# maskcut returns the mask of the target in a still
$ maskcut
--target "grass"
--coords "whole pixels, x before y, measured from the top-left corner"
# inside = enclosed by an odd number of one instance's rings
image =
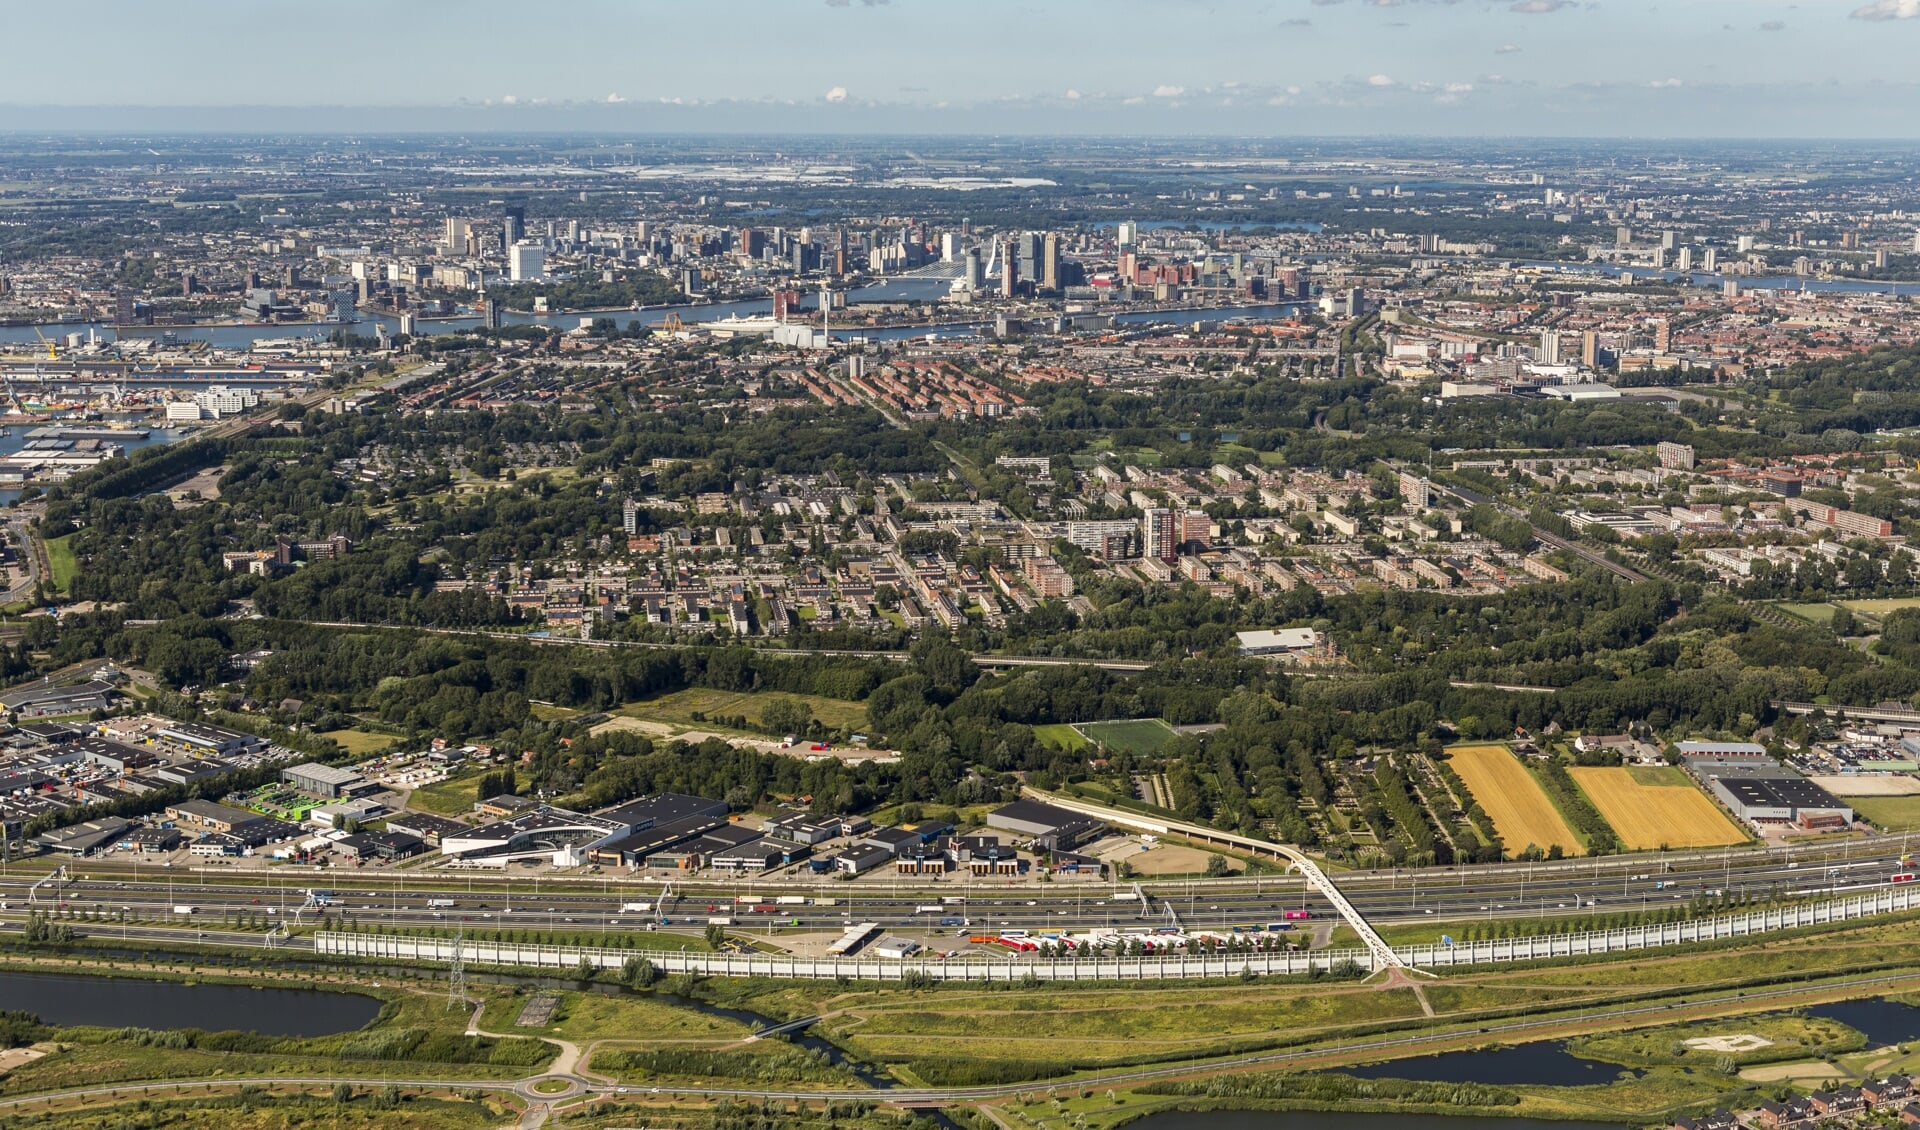
[[[1708,798],[1683,779],[1647,784],[1622,767],[1571,767],[1568,772],[1625,845],[1632,850],[1722,846],[1746,842],[1747,837]]]
[[[1821,626],[1828,624],[1836,610],[1832,603],[1802,603],[1778,602],[1775,607],[1793,616]]]
[[[1920,608],[1920,597],[1908,598],[1866,599],[1848,600],[1837,602],[1842,606],[1854,612],[1880,619],[1898,610]]]
[[[71,582],[78,572],[78,563],[72,547],[73,533],[61,537],[46,540],[45,544],[51,576],[50,581],[52,589],[61,593],[69,592]]]
[[[1103,744],[1115,750],[1139,754],[1157,753],[1174,740],[1173,729],[1165,721],[1155,718],[1087,723],[1077,726],[1078,731],[1092,742]]]
[[[717,1046],[747,1038],[753,1032],[743,1023],[681,1007],[649,994],[610,995],[598,993],[562,992],[552,1023],[540,1028],[520,1028],[514,1023],[529,997],[515,994],[494,999],[487,1003],[480,1026],[483,1030],[528,1035],[553,1035],[575,1042],[610,1040],[651,1045],[665,1043]]]
[[[1902,832],[1920,830],[1920,796],[1850,797],[1847,802],[1855,812],[1886,832]]]
[[[1035,738],[1045,744],[1071,752],[1086,748],[1091,744],[1074,726],[1065,724],[1047,724],[1033,727]]]
[[[777,699],[797,700],[808,707],[813,717],[830,729],[862,730],[866,724],[866,711],[863,704],[818,696],[777,692],[729,692],[703,688],[693,688],[627,705],[614,712],[618,715],[644,721],[655,721],[682,728],[711,729],[719,727],[713,719],[744,716],[751,725],[759,725],[762,711],[767,704]],[[695,713],[707,720],[694,719]]]
[[[1510,853],[1518,854],[1531,844],[1544,850],[1558,845],[1567,856],[1584,854],[1585,849],[1541,787],[1504,745],[1465,745],[1449,749],[1450,764],[1491,819]]]
[[[1740,1065],[1820,1057],[1859,1050],[1867,1044],[1865,1035],[1832,1019],[1782,1013],[1708,1021],[1587,1037],[1569,1043],[1574,1054],[1632,1067],[1666,1065],[1707,1067],[1724,1054]],[[1768,1046],[1730,1052],[1687,1046],[1687,1040],[1753,1035],[1769,1041]]]
[[[408,796],[408,807],[414,810],[449,816],[462,816],[471,812],[477,800],[476,789],[479,781],[490,770],[482,769],[456,775],[443,781],[416,789]]]
[[[355,756],[369,754],[385,748],[398,740],[394,736],[353,729],[344,729],[322,732],[320,736],[333,741],[349,754]]]

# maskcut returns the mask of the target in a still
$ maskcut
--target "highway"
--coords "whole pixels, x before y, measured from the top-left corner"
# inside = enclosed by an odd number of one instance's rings
[[[1192,930],[1282,922],[1288,910],[1308,910],[1317,921],[1334,917],[1335,907],[1295,876],[1140,882],[1147,905],[1132,898],[1132,883],[881,878],[853,882],[781,877],[692,882],[675,876],[672,898],[660,903],[664,880],[639,876],[513,877],[419,870],[394,872],[253,872],[212,867],[170,871],[92,860],[76,864],[71,880],[29,892],[44,871],[0,875],[0,920],[17,921],[30,909],[71,911],[148,922],[192,920],[194,929],[215,928],[236,912],[311,926],[322,916],[374,927],[504,928],[554,931],[679,930],[698,936],[710,917],[731,917],[735,933],[832,932],[868,920],[900,932],[949,937],[955,929],[1085,930],[1178,924]],[[1610,857],[1566,862],[1331,874],[1357,913],[1378,928],[1430,923],[1436,936],[1449,924],[1651,910],[1704,897],[1807,898],[1882,888],[1901,870],[1904,838],[1888,837],[1785,851],[1738,850]],[[309,887],[333,891],[332,905],[319,909],[304,905]],[[81,929],[105,935],[118,926],[93,922]],[[775,905],[778,896],[809,898],[808,905]],[[647,912],[622,912],[623,905],[652,903]],[[751,913],[752,904],[775,906],[772,913]],[[192,916],[174,914],[178,905],[197,908]],[[754,896],[748,907],[733,902],[742,895]]]

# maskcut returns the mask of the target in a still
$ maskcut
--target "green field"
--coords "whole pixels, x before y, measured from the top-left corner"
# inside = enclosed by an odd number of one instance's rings
[[[1074,751],[1086,748],[1090,745],[1088,739],[1073,726],[1065,724],[1050,724],[1033,727],[1036,739],[1048,745],[1069,751]]]
[[[72,579],[77,575],[78,565],[71,543],[73,534],[48,540],[45,543],[51,576],[50,581],[51,588],[62,593],[69,591]]]
[[[1905,609],[1920,608],[1920,597],[1912,598],[1869,599],[1848,600],[1837,602],[1854,612],[1878,619],[1883,618],[1893,612]]]
[[[1902,832],[1920,830],[1920,796],[1850,797],[1846,802],[1860,816],[1887,832]]]
[[[864,704],[819,696],[773,692],[731,692],[701,688],[692,688],[624,706],[614,712],[620,716],[664,723],[678,727],[704,728],[717,725],[715,719],[743,716],[753,725],[759,725],[763,707],[777,699],[795,700],[807,706],[813,716],[829,729],[859,730],[867,724]]]
[[[1171,727],[1161,719],[1135,719],[1131,720],[1085,723],[1076,727],[1082,735],[1093,742],[1103,744],[1113,749],[1136,753],[1155,753],[1170,744],[1175,736]]]
[[[322,732],[320,736],[333,741],[349,754],[357,756],[371,753],[384,748],[398,740],[394,736],[351,729]]]
[[[1691,787],[1691,781],[1680,768],[1672,766],[1635,766],[1627,766],[1628,775],[1638,784],[1653,787]]]
[[[477,800],[476,789],[479,779],[490,770],[482,769],[454,776],[444,781],[414,790],[409,796],[408,807],[414,810],[448,816],[462,816],[471,812]]]
[[[1825,625],[1831,620],[1836,607],[1829,603],[1799,603],[1779,602],[1773,606],[1791,615],[1818,625]]]

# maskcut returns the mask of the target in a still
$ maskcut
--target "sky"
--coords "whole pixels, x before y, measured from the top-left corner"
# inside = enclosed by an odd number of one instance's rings
[[[1920,128],[1920,0],[560,0],[541,5],[518,0],[0,0],[13,49],[0,73],[0,129],[467,131],[798,132],[837,134],[1343,135],[1916,138]]]

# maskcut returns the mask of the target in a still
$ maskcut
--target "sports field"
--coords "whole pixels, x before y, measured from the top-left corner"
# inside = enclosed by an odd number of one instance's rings
[[[1159,718],[1086,723],[1075,727],[1088,739],[1113,749],[1136,753],[1156,753],[1170,743],[1175,738],[1171,727]]]
[[[1493,822],[1509,853],[1517,855],[1533,844],[1544,850],[1558,845],[1566,855],[1584,854],[1583,846],[1537,782],[1503,745],[1468,745],[1449,748],[1449,763]]]
[[[1035,738],[1043,743],[1069,751],[1074,751],[1085,748],[1090,744],[1087,738],[1071,725],[1065,724],[1047,724],[1033,727]]]
[[[1747,838],[1718,807],[1677,771],[1650,784],[1623,767],[1570,767],[1568,772],[1617,834],[1623,847],[1632,850],[1709,847],[1744,843]]]
[[[1878,619],[1900,610],[1920,607],[1920,598],[1861,599],[1840,601],[1839,604],[1854,612],[1863,614]]]

